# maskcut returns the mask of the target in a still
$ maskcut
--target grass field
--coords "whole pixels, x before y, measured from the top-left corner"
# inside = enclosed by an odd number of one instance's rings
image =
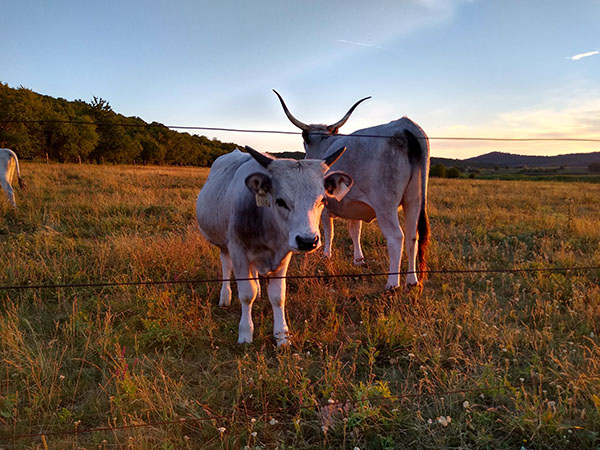
[[[421,296],[384,293],[385,277],[363,277],[290,280],[288,286],[288,320],[293,336],[293,346],[277,350],[272,337],[272,315],[265,288],[254,309],[255,343],[236,345],[240,306],[236,299],[228,310],[217,307],[220,285],[212,283],[16,290],[0,290],[0,448],[51,449],[182,449],[189,448],[340,449],[600,449],[600,271],[574,272],[432,274]],[[119,281],[208,279],[221,277],[217,251],[200,237],[194,218],[194,202],[208,169],[119,166],[21,164],[28,189],[15,191],[19,208],[15,214],[3,198],[0,205],[1,286]],[[431,179],[429,202],[433,239],[430,261],[431,269],[495,269],[600,266],[600,184]],[[293,258],[289,275],[386,272],[387,248],[375,222],[364,227],[363,239],[368,268],[351,266],[351,244],[342,221],[337,222],[334,258],[324,262],[317,253]]]

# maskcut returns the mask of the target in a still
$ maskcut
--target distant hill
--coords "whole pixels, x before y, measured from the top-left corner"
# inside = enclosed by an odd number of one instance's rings
[[[499,152],[492,152],[486,154],[466,159],[455,159],[449,158],[431,157],[431,165],[442,164],[447,167],[456,167],[462,170],[469,168],[492,168],[496,167],[507,168],[521,168],[525,167],[532,168],[562,167],[567,168],[587,168],[588,165],[594,163],[600,163],[600,152],[567,154],[554,156],[531,156],[514,154]],[[305,152],[294,152],[293,151],[274,153],[277,157],[283,158],[303,159],[305,156]]]
[[[466,159],[455,159],[431,157],[431,165],[442,164],[448,167],[456,167],[462,169],[469,167],[476,168],[505,167],[511,168],[528,167],[530,168],[535,167],[539,168],[548,167],[581,168],[586,167],[590,164],[595,163],[600,163],[600,152],[582,153],[567,154],[554,156],[532,156],[513,154],[501,152],[493,152]]]

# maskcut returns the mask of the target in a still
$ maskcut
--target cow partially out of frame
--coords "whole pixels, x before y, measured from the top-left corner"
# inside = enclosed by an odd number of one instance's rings
[[[24,189],[24,183],[21,177],[18,159],[16,154],[12,150],[4,148],[0,148],[0,184],[13,208],[16,208],[16,204],[14,195],[14,191],[12,187],[12,181],[16,170],[19,186]]]
[[[354,180],[354,186],[342,201],[330,201],[323,215],[324,239],[324,255],[330,258],[333,235],[333,217],[337,216],[349,220],[349,232],[354,246],[354,263],[358,265],[364,264],[364,258],[360,243],[361,221],[370,222],[376,218],[387,243],[389,259],[389,270],[386,289],[393,289],[399,286],[399,275],[403,246],[406,241],[408,260],[407,288],[417,285],[422,288],[421,282],[425,277],[427,253],[430,235],[429,219],[426,211],[429,165],[429,141],[423,130],[415,123],[406,117],[381,125],[359,130],[349,135],[337,135],[339,128],[345,124],[354,110],[366,97],[355,103],[341,120],[331,125],[305,124],[294,117],[288,109],[282,97],[275,91],[286,115],[295,126],[301,129],[307,158],[323,158],[337,148],[344,145],[348,149],[336,164],[336,168],[349,174]],[[398,215],[399,206],[404,209],[406,236],[400,227]]]
[[[219,248],[223,275],[223,282],[220,295],[220,306],[229,306],[231,302],[230,276],[233,268],[242,308],[242,315],[239,326],[239,343],[251,343],[253,338],[252,305],[260,289],[258,278],[259,274],[268,278],[268,295],[274,314],[273,332],[278,346],[288,344],[289,332],[285,317],[286,273],[293,252],[311,252],[320,246],[319,223],[324,204],[332,199],[340,201],[352,186],[352,178],[343,172],[326,172],[346,149],[339,148],[323,159],[309,159],[301,161],[273,158],[246,146],[247,154],[237,150],[216,159],[206,181],[197,198],[196,213],[200,229],[207,240]]]

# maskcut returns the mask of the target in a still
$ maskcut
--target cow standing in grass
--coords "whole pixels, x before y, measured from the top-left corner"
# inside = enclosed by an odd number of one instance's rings
[[[278,346],[288,344],[289,332],[285,317],[286,272],[293,252],[311,252],[320,246],[319,223],[324,204],[331,199],[339,202],[349,190],[353,182],[351,177],[342,172],[325,173],[346,149],[341,147],[325,158],[299,161],[288,159],[276,159],[246,147],[248,154],[237,150],[217,158],[212,167],[206,182],[198,196],[196,204],[196,214],[200,229],[206,238],[220,249],[223,278],[219,306],[229,306],[231,302],[230,278],[232,269],[237,280],[238,292],[242,308],[242,315],[239,327],[238,343],[251,343],[253,338],[252,306],[259,290],[258,274],[268,278],[268,295],[274,314],[274,335]]]
[[[376,218],[387,243],[389,259],[389,273],[385,289],[393,289],[399,286],[399,273],[405,236],[399,224],[398,207],[404,208],[408,263],[407,288],[418,285],[422,288],[421,281],[425,278],[427,249],[429,244],[430,230],[426,208],[429,165],[429,144],[427,136],[419,126],[406,117],[386,124],[359,130],[349,135],[337,135],[339,128],[345,124],[356,107],[368,97],[356,102],[341,120],[331,125],[305,125],[292,115],[280,95],[275,91],[289,120],[301,130],[307,158],[321,158],[340,146],[349,148],[336,164],[336,168],[349,174],[354,180],[354,186],[342,201],[329,201],[323,215],[324,237],[324,255],[330,258],[333,235],[333,217],[337,216],[349,220],[349,231],[354,247],[354,263],[358,265],[364,264],[364,258],[360,243],[361,221],[370,222]]]
[[[4,148],[0,148],[0,183],[9,201],[14,208],[16,208],[16,204],[13,189],[11,184],[16,170],[19,186],[24,189],[24,183],[20,174],[19,164],[17,156],[12,150]]]

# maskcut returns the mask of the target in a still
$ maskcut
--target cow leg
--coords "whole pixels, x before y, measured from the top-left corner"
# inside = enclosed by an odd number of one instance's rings
[[[417,273],[417,224],[420,212],[419,198],[417,201],[403,203],[405,218],[406,247],[408,262],[408,273],[406,279],[406,287],[410,288],[419,284]]]
[[[323,227],[323,241],[324,245],[323,252],[324,257],[331,258],[332,252],[332,245],[334,233],[333,217],[325,208],[322,213],[321,220]]]
[[[348,227],[349,233],[353,243],[353,261],[354,265],[361,266],[365,266],[364,256],[362,251],[361,244],[360,240],[361,234],[362,221],[358,220],[354,220],[350,219],[348,222]]]
[[[403,247],[404,235],[400,227],[396,208],[376,211],[377,219],[381,230],[387,242],[389,261],[389,272],[386,287],[389,291],[399,286],[399,276],[401,259]]]
[[[9,182],[5,180],[2,180],[1,184],[3,189],[4,190],[8,200],[14,208],[16,208],[16,204],[13,189]]]
[[[253,268],[252,273],[252,279],[253,277],[256,281],[257,293],[256,298],[259,299],[260,299],[261,295],[261,287],[259,279],[259,274],[257,270]]]
[[[222,287],[220,293],[220,298],[219,307],[227,307],[231,305],[231,296],[232,294],[230,285],[230,281],[232,269],[232,264],[231,259],[229,255],[226,251],[221,250],[220,257],[222,268],[222,280],[223,278]]]
[[[252,318],[252,306],[258,291],[258,280],[253,279],[255,271],[247,260],[242,250],[236,253],[231,252],[231,256],[233,263],[234,273],[237,281],[238,293],[241,305],[241,319],[239,325],[239,332],[238,343],[251,343],[253,338],[253,332],[254,328]]]
[[[286,322],[285,313],[286,285],[286,281],[285,277],[291,257],[291,253],[289,253],[282,262],[280,269],[272,274],[274,278],[270,278],[268,285],[268,292],[269,300],[272,306],[273,312],[273,333],[278,347],[289,344],[289,329]]]

